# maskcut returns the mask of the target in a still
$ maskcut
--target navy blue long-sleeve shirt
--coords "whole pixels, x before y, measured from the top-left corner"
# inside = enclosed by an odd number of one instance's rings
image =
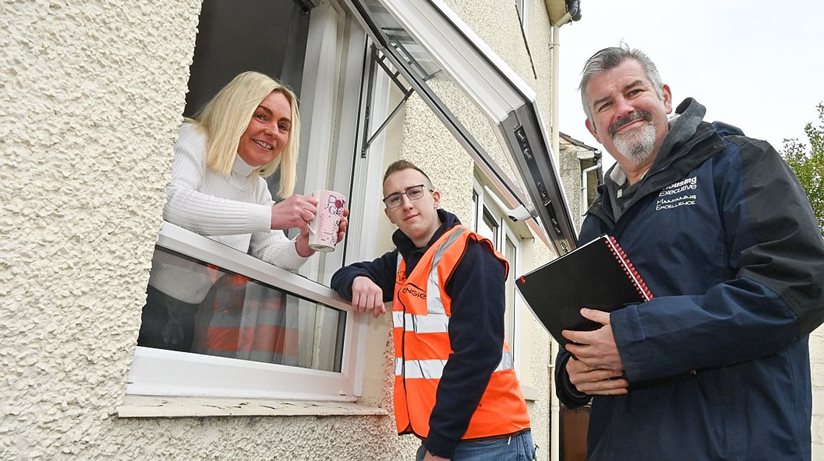
[[[428,451],[436,455],[451,458],[488,384],[490,377],[500,362],[504,337],[505,287],[504,267],[496,257],[477,242],[469,241],[464,255],[445,288],[452,300],[451,315],[448,331],[452,352],[445,366],[437,391],[435,404],[430,417],[430,432],[425,443]],[[399,230],[392,237],[397,248],[370,262],[360,262],[340,269],[332,276],[331,287],[346,299],[351,300],[353,280],[359,276],[367,276],[382,289],[384,303],[393,300],[398,251],[406,262],[407,276],[412,272],[428,248],[447,231],[460,223],[457,217],[443,210],[437,210],[442,224],[424,248],[417,248],[411,240]]]

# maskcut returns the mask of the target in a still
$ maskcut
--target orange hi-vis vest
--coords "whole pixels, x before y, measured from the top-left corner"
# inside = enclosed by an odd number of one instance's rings
[[[429,432],[429,419],[436,400],[436,393],[442,373],[452,351],[448,334],[448,327],[451,314],[451,299],[444,287],[463,257],[469,240],[483,243],[504,264],[505,273],[509,270],[506,260],[496,252],[490,241],[462,226],[454,226],[430,247],[407,278],[405,261],[399,256],[393,304],[393,331],[395,350],[395,370],[394,403],[396,421],[399,434],[412,433],[425,439]],[[504,343],[501,362],[492,375],[462,439],[473,439],[511,434],[530,427],[528,412],[513,367],[512,355],[508,344]]]

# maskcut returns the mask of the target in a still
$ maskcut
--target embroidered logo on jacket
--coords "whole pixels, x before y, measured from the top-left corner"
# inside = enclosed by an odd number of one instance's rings
[[[659,194],[656,204],[656,210],[672,209],[682,206],[691,206],[696,204],[696,195],[694,192],[697,188],[697,177],[691,177],[670,185],[663,189]]]

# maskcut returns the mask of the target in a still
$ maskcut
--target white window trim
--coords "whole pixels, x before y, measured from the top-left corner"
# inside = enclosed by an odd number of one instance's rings
[[[354,219],[350,219],[349,235],[354,237],[347,244],[347,263],[374,259],[378,251],[377,247],[379,223],[384,218],[382,198],[383,192],[384,156],[387,130],[383,129],[369,146],[364,159],[359,148],[355,155],[353,178],[359,178],[352,186],[352,203],[360,204],[355,211]],[[362,116],[359,124],[348,126],[353,131],[357,131],[357,147],[363,146],[372,133],[390,114],[392,82],[388,75],[380,69],[375,69],[372,85],[370,125],[365,131],[361,126],[365,122]],[[366,80],[371,71],[365,67],[363,87],[368,87]],[[361,107],[364,107],[367,96],[364,91]],[[369,42],[363,48],[364,54],[368,54]],[[375,62],[369,62],[368,66],[375,66]],[[351,156],[346,159],[351,163]]]
[[[314,301],[323,303],[346,312],[341,373],[141,347],[137,347],[127,386],[127,399],[134,404],[138,396],[191,397],[296,400],[322,402],[354,402],[362,393],[366,351],[367,317],[356,313],[329,288],[236,251],[174,225],[164,223],[158,241],[158,245],[247,276]],[[312,126],[302,133],[309,157],[307,163],[324,174],[306,175],[305,192],[326,188],[352,193],[350,202],[370,197],[371,191],[361,190],[360,171],[352,171],[352,156],[359,142],[358,125],[363,117],[341,117],[340,113],[357,113],[361,103],[366,37],[364,31],[352,26],[353,18],[332,1],[313,9],[310,31],[320,39],[310,41],[305,59],[303,89],[307,97],[301,101],[305,127]],[[326,283],[343,260],[343,250],[328,254],[314,256],[300,271]],[[374,254],[374,248],[360,248],[356,238],[348,241],[350,254]],[[360,222],[350,228],[349,232],[376,227]],[[177,412],[187,413],[191,405],[177,405]],[[325,258],[325,272],[319,274],[320,258]]]
[[[337,161],[336,168],[340,171],[345,168],[352,168],[352,183],[345,185],[350,187],[350,205],[350,213],[345,252],[337,252],[337,258],[342,258],[344,264],[373,259],[378,252],[378,237],[379,221],[383,219],[382,206],[382,182],[384,157],[385,129],[372,143],[365,158],[360,155],[360,148],[367,142],[363,134],[372,132],[361,128],[366,119],[362,113],[355,117],[348,117],[340,121],[340,132],[356,133],[338,143]],[[347,83],[346,94],[358,94],[359,98],[345,97],[342,113],[356,114],[366,103],[369,73],[365,64],[360,66],[347,66],[348,74],[345,79]],[[368,326],[368,315],[357,313],[354,317],[359,333],[359,340],[353,344],[355,355],[359,358],[355,372],[354,391],[358,397],[363,394],[363,383],[368,351],[366,349]],[[389,103],[392,82],[384,72],[375,72],[372,93],[371,120],[384,120],[390,114]],[[369,40],[362,30],[355,28],[350,33],[347,47],[350,55],[359,55],[363,60],[368,58]],[[336,190],[343,190],[345,184],[335,183]],[[369,62],[367,66],[374,66],[375,62]]]
[[[528,35],[529,20],[530,14],[529,8],[530,8],[530,0],[516,0],[520,17],[521,27],[525,35]]]
[[[348,196],[348,180],[345,189],[331,182],[338,176],[349,176],[341,173],[350,170],[351,166],[342,171],[332,165],[331,160],[343,152],[335,149],[337,133],[346,132],[336,130],[340,107],[338,103],[340,95],[341,63],[346,62],[345,68],[353,67],[362,68],[356,56],[346,55],[340,44],[344,35],[346,15],[331,2],[314,8],[311,14],[302,83],[303,92],[300,103],[301,117],[303,123],[301,137],[302,155],[306,156],[306,173],[303,194],[310,194],[321,189],[333,189]],[[335,268],[340,267],[342,259],[339,251],[329,254],[318,254],[300,268],[299,273],[327,284]],[[350,62],[348,58],[354,58],[357,62]],[[356,34],[363,40],[363,34]]]
[[[519,376],[523,360],[523,354],[524,340],[519,327],[522,315],[521,312],[524,307],[518,290],[513,286],[515,292],[513,298],[513,342],[512,346],[514,349],[514,369]],[[503,225],[504,229],[502,247],[505,248],[506,238],[510,240],[515,248],[516,259],[515,264],[510,264],[510,273],[516,276],[521,273],[521,267],[523,256],[520,238],[508,225]],[[501,221],[506,223],[506,220]]]
[[[535,92],[500,58],[441,0],[371,0],[345,0],[345,4],[381,50],[385,54],[480,166],[492,170],[496,186],[500,184],[524,206],[531,205],[540,220],[546,235],[558,254],[563,254],[575,248],[576,234],[561,182],[555,166],[548,136],[537,103]],[[486,115],[495,127],[529,196],[525,198],[505,176],[502,171],[435,95],[426,82],[417,76],[411,65],[395,48],[381,26],[403,28],[450,76]]]
[[[479,183],[478,178],[473,178],[473,189],[478,198],[473,211],[476,224],[483,221],[483,209],[486,208],[493,216],[498,224],[499,231],[498,236],[499,241],[493,243],[500,253],[504,256],[505,243],[507,236],[515,247],[516,260],[514,265],[510,264],[510,274],[521,274],[520,268],[523,255],[521,248],[521,239],[517,232],[509,225],[509,219],[504,219],[505,213],[500,208],[496,200],[487,200],[487,195],[493,193]],[[520,313],[524,307],[520,294],[515,290],[513,307],[513,329],[512,346],[514,350],[514,364],[516,375],[520,373],[524,340],[520,331],[519,324],[521,317]]]
[[[341,372],[333,372],[143,347],[137,347],[127,386],[127,395],[232,397],[345,401],[354,402],[359,394],[363,360],[359,353],[364,347],[366,330],[364,319],[351,311],[350,305],[341,301],[331,289],[298,275],[276,267],[202,236],[169,223],[163,223],[157,245],[243,275],[299,296],[346,312]]]

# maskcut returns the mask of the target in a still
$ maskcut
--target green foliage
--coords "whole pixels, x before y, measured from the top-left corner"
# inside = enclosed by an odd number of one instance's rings
[[[796,174],[810,201],[822,233],[824,233],[824,109],[824,103],[819,103],[817,107],[818,113],[818,127],[808,122],[804,129],[808,139],[808,145],[795,139],[785,139],[781,154]]]

